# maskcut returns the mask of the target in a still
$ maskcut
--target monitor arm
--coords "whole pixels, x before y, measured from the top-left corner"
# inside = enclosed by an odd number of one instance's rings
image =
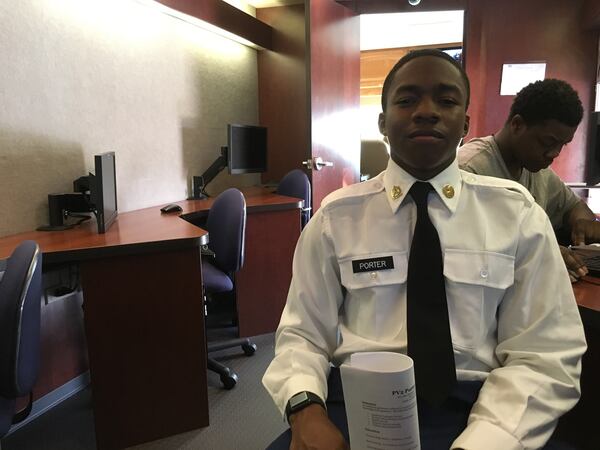
[[[84,213],[95,212],[89,203],[89,196],[81,192],[75,193],[68,193],[48,194],[49,221],[49,225],[45,225],[37,228],[38,231],[55,231],[69,229],[85,221],[90,219],[90,216],[78,213]],[[80,219],[76,223],[66,224],[63,222],[67,217],[72,217]]]
[[[74,193],[53,193],[48,195],[49,224],[38,227],[37,231],[56,231],[69,229],[91,218],[89,215],[79,214],[82,213],[96,213],[94,206],[90,202],[90,182],[94,175],[90,174],[74,180],[73,185]],[[67,217],[71,217],[80,219],[75,223],[65,224],[64,221]]]
[[[227,155],[228,147],[225,146],[221,148],[221,154],[201,176],[193,176],[193,193],[191,199],[204,199],[210,196],[205,191],[206,186],[228,165]]]

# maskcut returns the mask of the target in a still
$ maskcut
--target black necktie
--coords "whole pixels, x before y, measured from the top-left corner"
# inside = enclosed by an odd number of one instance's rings
[[[443,270],[443,262],[439,237],[437,232],[428,215],[427,202],[428,192],[433,189],[429,183],[415,182],[409,192],[417,207],[417,219],[410,251],[407,280],[407,320],[408,354],[414,361],[417,395],[435,407],[444,402],[456,382],[456,374],[449,322]]]

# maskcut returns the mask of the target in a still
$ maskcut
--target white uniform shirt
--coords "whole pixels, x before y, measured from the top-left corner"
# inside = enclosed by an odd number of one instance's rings
[[[558,417],[575,405],[579,395],[580,360],[585,348],[584,334],[569,278],[547,216],[523,187],[511,181],[476,175],[459,170],[456,162],[430,181],[436,192],[429,195],[429,215],[438,232],[443,252],[447,299],[458,380],[486,380],[470,415],[467,427],[454,443],[452,448],[502,450],[542,447],[552,433]],[[408,258],[416,217],[416,206],[407,194],[415,179],[390,160],[387,170],[369,181],[344,188],[331,194],[305,228],[297,244],[293,265],[293,276],[286,305],[277,331],[275,356],[262,381],[282,412],[289,398],[299,391],[311,391],[326,400],[330,362],[338,366],[356,351],[391,351],[406,353],[406,286]],[[351,261],[393,256],[394,269],[354,273]],[[453,186],[454,196],[444,196],[443,188]],[[394,200],[391,192],[394,187],[401,188],[401,195]]]

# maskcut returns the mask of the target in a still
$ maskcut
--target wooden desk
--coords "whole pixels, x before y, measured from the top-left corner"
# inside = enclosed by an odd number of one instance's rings
[[[572,285],[578,305],[600,313],[600,278],[596,277],[590,277],[588,276]]]
[[[0,259],[7,258],[22,239],[32,239],[39,243],[46,264],[69,262],[79,263],[85,306],[84,317],[92,385],[97,445],[101,449],[122,448],[202,427],[208,425],[206,350],[202,297],[200,246],[208,241],[207,232],[174,215],[160,215],[159,206],[120,214],[106,234],[99,235],[93,222],[63,232],[26,232],[0,239]],[[238,288],[245,293],[259,271],[269,272],[271,265],[289,266],[290,278],[293,249],[300,229],[300,200],[271,194],[263,189],[245,190],[248,211],[245,274],[238,277]],[[239,313],[242,318],[246,308],[268,316],[263,294],[269,287],[266,283],[248,295],[240,295]],[[179,202],[187,214],[206,214],[212,200]],[[279,249],[273,244],[286,239],[295,239],[286,246],[286,260],[276,259]],[[286,289],[283,295],[272,292],[272,300],[284,305]],[[250,267],[265,258],[272,258],[268,266]],[[251,321],[247,321],[247,333],[256,334]]]
[[[92,384],[95,423],[98,448],[120,448],[208,425],[205,346],[199,246],[207,241],[207,232],[175,217],[161,216],[155,207],[121,214],[105,235],[97,235],[95,223],[88,223],[78,228],[61,232],[28,232],[0,239],[0,258],[7,258],[20,240],[29,239],[37,241],[43,253],[44,263],[79,262],[84,298],[84,317]]]
[[[555,435],[583,450],[596,450],[598,445],[597,412],[600,399],[600,287],[600,278],[584,277],[584,279],[575,283],[573,287],[583,324],[587,342],[588,348],[582,359],[581,390],[581,398],[577,405],[560,419]]]

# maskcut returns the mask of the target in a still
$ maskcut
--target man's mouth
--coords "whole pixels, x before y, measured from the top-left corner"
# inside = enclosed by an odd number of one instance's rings
[[[436,142],[445,137],[442,133],[436,130],[417,130],[412,132],[408,135],[409,139],[419,142]]]

